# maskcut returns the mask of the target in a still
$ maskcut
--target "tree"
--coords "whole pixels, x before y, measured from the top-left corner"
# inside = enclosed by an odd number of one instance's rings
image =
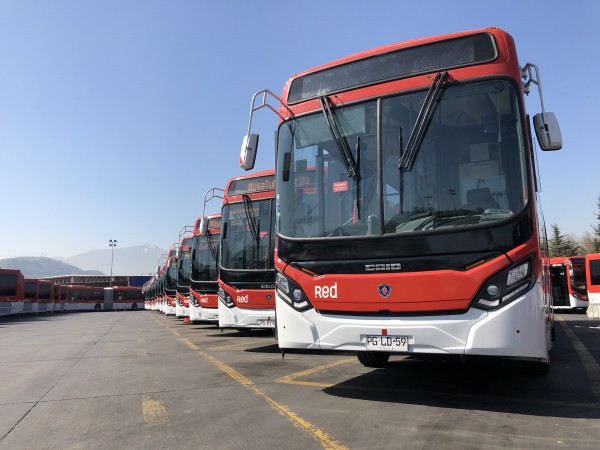
[[[581,239],[577,241],[582,250],[582,253],[586,254],[591,253],[596,253],[595,246],[595,236],[587,230],[583,232]]]
[[[591,252],[596,253],[600,253],[600,194],[597,203],[597,207],[598,209],[595,217],[597,221],[596,226],[592,225],[592,229],[594,230],[591,241]]]
[[[548,242],[551,257],[564,256],[574,256],[581,254],[582,250],[580,246],[575,242],[571,239],[560,233],[560,230],[557,224],[553,224],[551,227],[551,237]]]

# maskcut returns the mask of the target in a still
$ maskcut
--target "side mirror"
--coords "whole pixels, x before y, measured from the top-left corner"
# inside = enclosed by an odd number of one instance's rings
[[[255,134],[249,134],[244,137],[241,149],[240,156],[240,165],[242,169],[246,170],[250,170],[254,167],[256,156],[256,151],[257,151],[259,135]]]
[[[562,137],[559,125],[555,115],[553,112],[543,112],[545,113],[537,114],[533,117],[534,127],[539,144],[542,150],[546,151],[551,150],[558,150],[562,148]]]
[[[205,236],[207,235],[208,227],[208,219],[202,217],[199,228],[199,232],[201,236]]]

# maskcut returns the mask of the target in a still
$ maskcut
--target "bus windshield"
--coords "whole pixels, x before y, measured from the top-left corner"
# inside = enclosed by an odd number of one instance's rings
[[[209,233],[205,236],[197,235],[193,237],[191,248],[192,248],[191,260],[192,264],[191,271],[191,279],[196,282],[201,281],[216,281],[218,277],[218,266],[220,239],[220,234],[215,234]]]
[[[178,271],[177,282],[178,286],[183,287],[189,286],[189,282],[191,273],[191,254],[190,250],[185,250],[181,252],[181,254],[178,263]]]
[[[17,274],[0,274],[0,295],[5,296],[15,296],[17,293]]]
[[[477,226],[507,219],[525,208],[528,196],[523,127],[516,86],[507,80],[490,80],[463,84],[454,83],[443,85],[419,145],[414,151],[411,164],[400,170],[399,163],[427,92],[423,91],[379,98],[360,103],[331,106],[340,137],[349,145],[359,176],[352,176],[347,169],[347,162],[330,130],[331,126],[322,111],[286,121],[280,126],[277,151],[277,229],[283,237],[302,238],[377,235],[395,233],[428,232],[440,228]],[[239,219],[244,219],[243,208]]]
[[[270,199],[255,200],[251,201],[247,198],[244,203],[233,203],[225,205],[222,210],[223,231],[222,242],[222,257],[221,266],[226,269],[254,269],[265,270],[274,269],[273,256],[273,244],[274,236],[272,232],[273,224],[272,205],[274,200]]]
[[[177,261],[172,261],[167,271],[166,285],[166,289],[171,290],[176,290],[177,284],[177,274],[178,270],[177,265]]]

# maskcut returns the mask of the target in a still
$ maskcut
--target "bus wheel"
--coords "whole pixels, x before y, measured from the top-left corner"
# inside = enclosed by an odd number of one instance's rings
[[[523,361],[524,368],[527,373],[535,375],[546,375],[550,372],[551,362],[549,357],[546,361]]]
[[[357,356],[358,360],[366,367],[377,368],[381,368],[386,367],[391,353],[384,352],[368,351],[358,351]]]
[[[132,308],[130,308],[134,311],[137,311],[138,308],[136,303],[133,303],[132,306]]]
[[[97,312],[101,311],[101,307],[100,304],[96,304],[94,307],[94,311]]]

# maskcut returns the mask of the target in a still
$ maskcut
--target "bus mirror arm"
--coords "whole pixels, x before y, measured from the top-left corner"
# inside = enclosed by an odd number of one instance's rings
[[[251,103],[250,113],[247,133],[244,137],[240,155],[240,165],[243,170],[251,170],[254,166],[258,144],[259,135],[250,133],[252,124],[252,120],[254,112],[265,107],[274,112],[283,122],[286,118],[279,112],[277,108],[268,102],[269,99],[275,99],[278,105],[286,109],[291,116],[293,116],[293,112],[282,99],[267,89],[263,89],[253,95]]]
[[[558,150],[562,148],[562,136],[558,122],[554,113],[545,111],[542,86],[538,66],[532,63],[527,63],[521,70],[521,77],[523,80],[523,91],[527,96],[530,92],[530,88],[531,82],[537,86],[541,105],[542,113],[535,115],[533,119],[536,136],[541,148],[545,151],[552,150]]]

